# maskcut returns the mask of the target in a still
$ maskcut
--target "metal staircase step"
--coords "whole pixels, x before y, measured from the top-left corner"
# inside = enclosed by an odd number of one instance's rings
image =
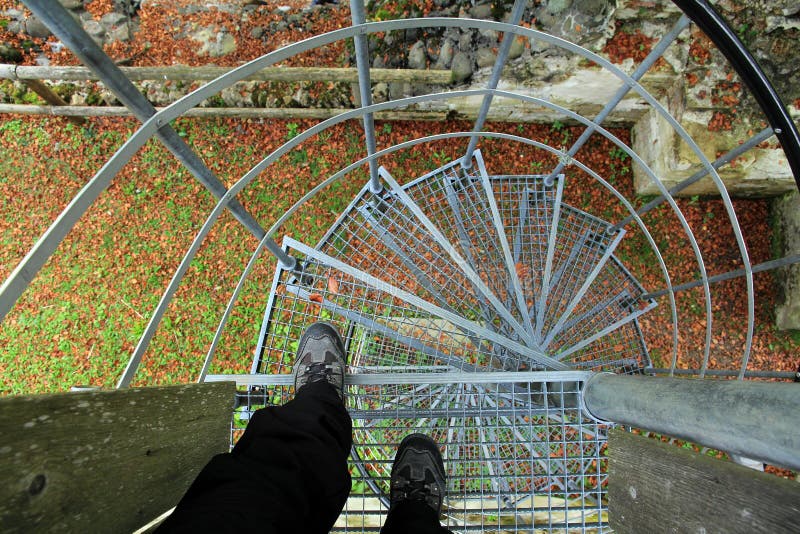
[[[533,343],[533,332],[515,265],[494,194],[480,151],[475,151],[470,169],[464,168],[460,159],[443,167],[403,188],[423,212],[442,232],[445,237],[455,246],[489,289],[503,304],[518,324],[522,325],[528,334],[527,340]]]
[[[548,245],[559,214],[563,182],[563,177],[557,177],[552,185],[546,185],[546,176],[491,176],[491,183],[508,240],[512,245],[512,259],[521,285],[529,320],[536,328],[537,310],[543,295],[545,273],[547,272]]]
[[[409,194],[406,190],[427,183],[427,180],[437,180],[437,176],[441,179],[441,173],[428,175],[426,181],[420,180],[414,182],[405,188],[401,187],[385,169],[381,167],[380,174],[389,186],[392,192],[409,215],[415,217],[452,259],[455,265],[466,275],[470,282],[476,289],[489,303],[489,311],[492,315],[486,319],[496,318],[512,329],[522,342],[535,346],[535,342],[532,335],[504,304],[489,286],[491,282],[483,264],[473,265],[475,260],[472,254],[465,256],[453,239],[444,234],[439,225],[448,220],[446,214],[442,215],[436,212],[431,215],[439,218],[433,220],[424,210]],[[430,204],[433,198],[429,196],[426,202]],[[483,277],[479,271],[484,271]]]
[[[309,295],[317,295],[312,300],[323,303],[327,300],[341,303],[346,302],[348,308],[353,309],[352,301],[356,300],[361,309],[367,310],[381,321],[407,325],[410,318],[428,317],[442,320],[483,339],[481,345],[470,350],[481,349],[491,344],[503,346],[518,357],[531,363],[558,370],[565,370],[569,368],[538,350],[503,336],[479,322],[471,321],[437,306],[407,291],[344,263],[304,244],[287,237],[283,241],[292,253],[303,259],[304,270],[301,277],[303,284],[310,286]],[[449,339],[455,336],[466,337],[460,332],[449,331],[437,334],[439,338],[444,335]],[[330,279],[336,280],[337,291],[332,291]],[[434,346],[441,344],[441,339],[433,339]],[[487,360],[479,364],[490,368]],[[430,338],[430,333],[420,331],[420,335],[424,334]]]

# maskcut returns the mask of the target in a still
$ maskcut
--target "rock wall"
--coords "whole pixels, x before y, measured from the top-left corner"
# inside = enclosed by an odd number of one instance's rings
[[[800,254],[800,193],[794,192],[777,199],[773,203],[773,226],[775,245],[775,253],[781,257]],[[779,291],[778,302],[776,309],[776,326],[783,330],[800,330],[800,263],[776,270]]]

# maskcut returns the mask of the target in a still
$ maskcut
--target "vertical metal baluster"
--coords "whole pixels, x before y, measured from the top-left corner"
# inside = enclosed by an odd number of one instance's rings
[[[358,74],[361,107],[372,105],[368,43],[365,35],[360,33],[354,36],[354,44]],[[363,123],[365,134],[368,157],[376,153],[376,143],[373,114],[369,113],[363,116]],[[366,14],[363,0],[350,0],[352,25],[357,26],[366,23]],[[369,161],[370,175],[370,191],[375,194],[380,193],[382,188],[378,173],[378,162],[374,159]]]
[[[483,130],[493,98],[493,94],[489,94],[484,97],[473,130],[476,135],[472,136],[462,163],[463,168],[471,168],[473,154],[477,146],[479,138],[477,134]],[[516,34],[505,32],[493,69],[490,79],[487,85],[488,89],[493,90],[497,88],[503,68],[507,60],[511,45],[516,37]],[[508,23],[516,26],[520,21],[527,3],[527,0],[515,0]]]
[[[664,53],[669,46],[690,23],[690,19],[684,14],[677,22],[670,32],[666,34],[656,46],[640,64],[631,76],[632,80],[639,81],[650,68]],[[556,167],[545,181],[550,185],[556,176],[562,172],[568,161],[570,161],[595,131],[595,127],[587,127],[579,138],[568,151],[566,161],[560,161]],[[601,124],[605,119],[630,91],[631,87],[624,84],[593,121],[597,124]]]

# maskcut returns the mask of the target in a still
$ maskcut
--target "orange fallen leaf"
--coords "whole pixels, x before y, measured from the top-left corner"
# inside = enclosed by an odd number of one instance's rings
[[[317,293],[313,293],[309,295],[309,299],[310,301],[315,302],[321,304],[323,303],[323,296]]]
[[[522,280],[528,277],[530,272],[528,267],[521,262],[517,262],[515,266],[516,273],[519,279]]]
[[[339,290],[339,284],[338,280],[332,277],[328,277],[328,288],[329,292],[334,294],[338,294]]]

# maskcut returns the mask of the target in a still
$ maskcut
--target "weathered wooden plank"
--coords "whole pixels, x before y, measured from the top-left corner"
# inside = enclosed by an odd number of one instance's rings
[[[229,107],[223,108],[209,107],[207,108],[193,108],[184,113],[183,117],[224,117],[247,118],[299,119],[325,119],[353,110],[341,108],[247,108]],[[0,113],[33,115],[94,117],[99,116],[133,116],[132,112],[123,106],[45,106],[10,104],[0,104]],[[400,110],[396,111],[377,112],[374,115],[377,120],[418,120],[431,121],[454,120],[474,118],[474,114],[462,114],[451,111],[417,110]],[[505,120],[502,116],[494,120]],[[158,112],[164,108],[156,108]],[[490,114],[490,119],[494,116]]]
[[[609,435],[609,518],[614,531],[620,533],[668,532],[717,533],[787,533],[800,531],[800,484],[792,481],[632,434],[616,428]]]
[[[353,68],[285,67],[268,67],[244,79],[248,81],[273,81],[290,82],[309,81],[358,83],[357,69]],[[205,81],[212,80],[233,69],[226,67],[200,66],[177,66],[139,67],[120,67],[131,81],[158,80],[187,81]],[[27,79],[73,81],[95,81],[99,78],[89,68],[80,66],[32,66],[0,65],[0,78],[23,80]],[[400,82],[441,85],[448,85],[451,80],[450,70],[382,69],[370,69],[370,78],[373,83],[386,82]]]
[[[0,398],[0,532],[131,532],[175,505],[204,464],[215,454],[228,450],[230,421],[235,389],[232,382]]]

